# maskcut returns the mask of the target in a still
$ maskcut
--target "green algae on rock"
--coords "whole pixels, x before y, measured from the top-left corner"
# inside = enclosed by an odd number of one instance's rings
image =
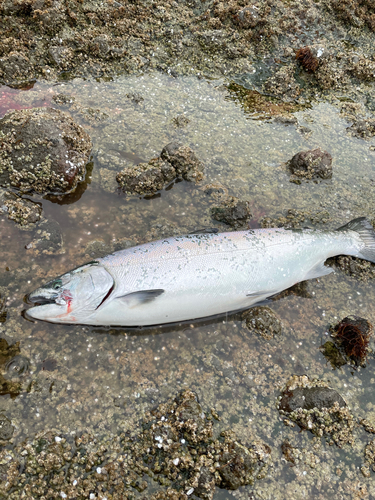
[[[80,125],[76,124],[68,113],[51,108],[35,108],[9,112],[0,121],[0,184],[5,187],[12,186],[17,188],[24,192],[33,191],[42,194],[48,193],[61,194],[73,191],[76,187],[79,181],[83,180],[85,172],[85,166],[88,161],[92,146],[89,136]]]
[[[279,402],[278,407],[280,414],[286,418],[285,425],[291,425],[293,421],[298,424],[301,429],[310,431],[317,436],[332,440],[337,446],[341,447],[346,444],[353,444],[354,440],[353,431],[356,423],[346,403],[338,392],[330,388],[325,382],[318,380],[312,380],[305,376],[293,376],[287,383]]]

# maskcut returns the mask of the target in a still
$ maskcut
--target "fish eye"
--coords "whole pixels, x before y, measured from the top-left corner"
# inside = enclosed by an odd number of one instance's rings
[[[55,280],[52,284],[52,288],[55,290],[59,289],[60,287],[61,289],[62,284],[62,280],[60,279]]]

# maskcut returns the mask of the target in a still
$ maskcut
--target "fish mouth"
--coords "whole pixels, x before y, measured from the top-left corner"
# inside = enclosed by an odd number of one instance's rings
[[[48,304],[56,304],[56,299],[57,301],[58,295],[56,294],[52,295],[49,297],[44,296],[46,295],[35,294],[35,292],[33,292],[26,296],[26,303],[31,304],[36,306]]]
[[[38,305],[34,306],[25,311],[25,315],[26,319],[33,320],[39,320],[53,322],[61,322],[61,313],[62,311],[60,306],[54,302],[46,304]]]

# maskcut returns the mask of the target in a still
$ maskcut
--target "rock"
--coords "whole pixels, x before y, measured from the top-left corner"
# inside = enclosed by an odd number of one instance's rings
[[[177,177],[181,177],[185,180],[199,182],[203,177],[203,164],[198,159],[195,154],[190,148],[179,143],[171,143],[164,147],[159,157],[151,160],[147,163],[140,163],[133,167],[127,167],[117,174],[116,179],[122,189],[129,193],[148,194],[152,194],[164,188],[169,183]]]
[[[36,108],[8,112],[0,121],[0,136],[1,140],[0,153],[0,186],[13,186],[23,191],[34,191],[42,194],[49,193],[58,194],[71,192],[75,189],[79,181],[83,180],[85,172],[85,166],[88,161],[92,145],[90,138],[83,128],[75,123],[69,114],[52,108]]]
[[[327,265],[333,267],[342,271],[347,275],[352,276],[361,281],[367,282],[370,279],[375,279],[375,264],[365,260],[349,256],[337,256],[327,260]]]
[[[211,197],[216,201],[220,201],[221,200],[226,196],[227,196],[228,192],[227,188],[222,185],[218,183],[212,183],[204,186],[203,189],[204,194]]]
[[[193,488],[195,496],[207,500],[211,500],[214,495],[216,485],[222,488],[231,489],[236,489],[247,484],[253,484],[255,478],[259,479],[265,476],[270,460],[270,447],[259,441],[253,442],[250,447],[246,447],[236,440],[234,433],[230,431],[223,431],[219,438],[213,439],[213,422],[207,418],[195,394],[187,388],[174,398],[159,406],[150,413],[146,414],[143,424],[144,430],[133,450],[142,455],[142,450],[147,450],[147,455],[151,458],[148,462],[148,473],[157,474],[157,478],[160,484],[169,484],[172,480],[175,489],[187,491]],[[134,448],[130,447],[129,452]]]
[[[163,188],[176,177],[176,171],[169,163],[157,158],[152,160],[148,163],[140,163],[139,165],[132,167],[127,167],[117,174],[116,179],[120,186],[125,191],[129,193],[148,194],[154,193]]]
[[[361,470],[364,476],[366,477],[370,477],[370,466],[375,473],[375,440],[374,440],[369,443],[366,446],[364,450],[365,462],[364,466],[362,466]]]
[[[238,228],[245,225],[250,219],[252,215],[249,206],[249,202],[240,200],[237,197],[230,196],[221,201],[221,203],[217,206],[211,208],[211,217],[215,220],[222,222],[231,226],[234,228]]]
[[[332,178],[332,156],[327,151],[323,151],[319,148],[316,149],[297,153],[288,163],[288,166],[292,174],[289,181],[293,182],[300,183],[302,179],[310,180],[311,179],[328,179]]]
[[[11,422],[5,415],[1,414],[0,415],[0,441],[5,441],[9,440],[12,436],[14,431],[14,427],[12,426]]]
[[[324,436],[330,439],[340,447],[347,443],[354,444],[353,430],[355,425],[355,421],[344,400],[338,392],[333,389],[329,388],[327,384],[322,381],[316,380],[310,380],[306,375],[301,376],[294,376],[289,380],[283,393],[278,407],[281,415],[286,417],[285,423],[293,426],[292,422],[297,423],[303,430],[307,429],[317,436]]]
[[[219,483],[220,487],[231,490],[235,490],[242,486],[249,484],[253,484],[254,480],[254,469],[259,461],[271,453],[271,449],[263,443],[247,448],[235,441],[231,441],[224,449],[219,458],[221,482]],[[223,433],[224,435],[229,437],[231,433]]]
[[[0,324],[6,322],[8,314],[5,305],[5,299],[2,299],[0,294]],[[0,359],[1,357],[1,350],[0,352]],[[0,338],[0,342],[1,344],[1,340]],[[1,360],[0,363],[1,365]]]
[[[325,357],[330,363],[334,369],[339,368],[347,363],[347,361],[343,355],[340,350],[335,344],[335,343],[327,340],[320,348],[320,349]]]
[[[60,226],[55,220],[45,220],[47,219],[41,221],[31,242],[26,246],[26,250],[30,250],[37,255],[41,254],[50,255],[61,254],[65,252],[63,242],[62,232],[61,231]]]
[[[302,409],[311,410],[315,408],[321,410],[330,408],[337,402],[340,407],[345,407],[346,404],[342,397],[334,390],[327,387],[321,387],[298,387],[292,391],[285,392],[279,405],[279,409],[285,411],[286,413],[290,413],[300,408]]]
[[[282,325],[281,321],[275,313],[269,307],[259,306],[260,307],[255,307],[248,310],[243,313],[242,318],[246,323],[247,328],[252,332],[262,336],[264,339],[268,340],[272,339],[276,335],[280,335],[282,332]]]
[[[11,52],[4,57],[0,57],[0,82],[7,84],[11,84],[20,80],[28,78],[30,69],[32,68],[32,65],[27,57],[21,53],[15,52]]]
[[[352,125],[352,126],[347,128],[347,131],[353,136],[364,139],[368,139],[372,138],[375,134],[375,116],[370,118],[361,120],[356,120]]]
[[[0,213],[2,211],[7,214],[8,218],[24,228],[27,228],[40,221],[42,212],[42,205],[31,200],[17,196],[13,193],[9,193],[5,195],[6,199],[0,209]]]
[[[341,321],[336,325],[330,328],[331,332],[336,344],[340,347],[347,357],[357,365],[364,365],[368,352],[369,340],[372,333],[373,327],[366,319],[356,316],[348,316]]]
[[[160,156],[163,160],[167,161],[175,168],[177,175],[188,181],[193,181],[197,182],[203,179],[203,175],[204,165],[197,157],[190,147],[182,145],[181,143],[173,142],[163,148]]]
[[[53,46],[49,48],[48,53],[49,57],[49,61],[53,64],[64,70],[68,70],[72,64],[72,61],[75,55],[73,50],[69,48],[58,46]]]
[[[19,346],[20,342],[16,342],[15,344],[11,345],[9,345],[5,338],[0,338],[0,367],[3,371],[6,365],[11,359],[20,354],[20,348]]]
[[[249,5],[238,11],[234,17],[234,21],[240,28],[245,29],[253,28],[260,22],[261,18],[259,12],[259,8],[252,5]]]

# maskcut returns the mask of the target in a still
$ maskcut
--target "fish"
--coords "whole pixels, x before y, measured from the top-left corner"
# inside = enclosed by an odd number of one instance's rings
[[[206,231],[163,239],[121,250],[83,265],[51,281],[29,294],[28,300],[33,306],[25,312],[28,318],[56,323],[121,326],[145,326],[179,322],[218,315],[248,308],[273,296],[299,282],[328,275],[334,270],[324,264],[327,258],[343,254],[349,255],[375,262],[375,232],[369,221],[362,216],[335,230],[270,228],[218,233]]]

